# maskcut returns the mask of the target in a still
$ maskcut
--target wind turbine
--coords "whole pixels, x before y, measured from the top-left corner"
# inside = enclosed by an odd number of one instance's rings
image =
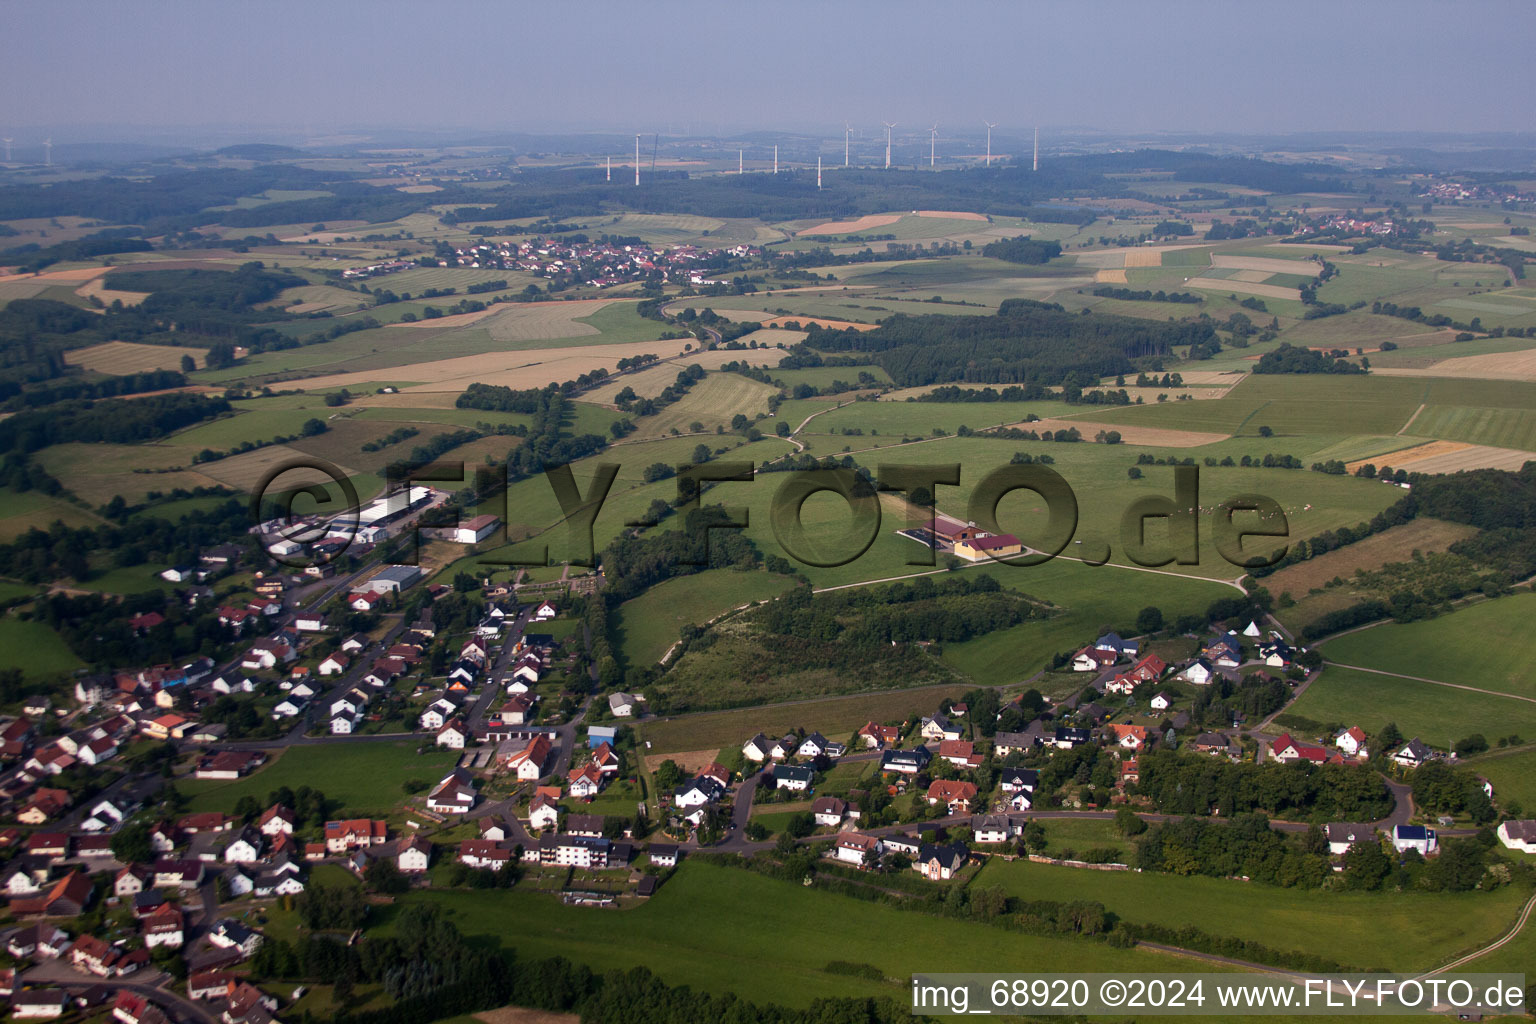
[[[612,178],[611,174],[612,170],[612,165],[611,154],[607,158],[606,181],[611,182]]]
[[[885,154],[885,168],[889,169],[891,165],[891,131],[899,123],[893,122],[888,123],[882,122],[886,130],[887,142]]]
[[[640,183],[640,147],[641,135],[637,133],[635,136],[635,151],[634,174],[634,185],[638,187]]]
[[[1039,130],[1037,125],[1034,129],[1033,163],[1032,170],[1038,172],[1038,144]]]
[[[844,162],[845,170],[849,165],[849,142],[851,135],[851,124],[845,121],[845,157]]]
[[[779,148],[776,143],[774,147],[773,168],[773,173],[775,176],[778,172],[778,154]]]
[[[3,139],[5,156],[5,160],[8,164],[12,159],[12,147],[13,139],[9,137]]]
[[[930,168],[934,168],[935,158],[936,137],[938,129],[938,124],[936,123],[930,128]]]
[[[992,129],[996,127],[997,123],[984,122],[987,132],[986,155],[986,165],[990,167],[991,157],[991,137]]]
[[[738,175],[744,174],[744,150],[740,149],[738,151]]]
[[[45,166],[51,167],[51,152],[53,145],[51,136],[44,141],[45,155]]]
[[[818,153],[817,164],[817,186],[818,190],[822,190],[822,158]]]

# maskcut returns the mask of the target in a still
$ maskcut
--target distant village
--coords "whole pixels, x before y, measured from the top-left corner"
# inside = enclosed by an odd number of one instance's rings
[[[761,247],[740,244],[724,248],[703,248],[690,244],[656,247],[640,242],[596,242],[551,238],[538,238],[517,242],[483,242],[474,246],[448,249],[430,259],[434,265],[524,272],[542,278],[570,278],[576,283],[601,288],[649,280],[698,287],[725,283],[711,278],[712,273],[723,272],[731,261],[762,256]],[[345,281],[374,278],[418,266],[416,262],[395,260],[346,269],[340,273]]]

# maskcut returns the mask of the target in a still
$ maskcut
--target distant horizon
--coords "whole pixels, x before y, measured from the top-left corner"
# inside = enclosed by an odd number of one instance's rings
[[[235,8],[166,0],[148,8],[108,7],[85,0],[17,0],[7,11],[13,53],[0,67],[0,93],[8,99],[0,133],[82,134],[92,130],[271,133],[413,131],[615,134],[683,128],[715,136],[747,131],[835,131],[845,120],[869,128],[895,118],[906,131],[936,123],[954,136],[975,134],[990,119],[1022,136],[1025,126],[1119,135],[1282,136],[1299,133],[1525,133],[1536,120],[1536,63],[1527,59],[1528,34],[1506,30],[1532,17],[1518,0],[1470,0],[1453,8],[1427,0],[1376,6],[1302,0],[1256,9],[1204,0],[1164,0],[1158,3],[962,5],[935,19],[931,7],[906,0],[818,5],[787,0],[770,17],[690,0],[653,7],[598,3],[576,20],[565,6],[466,2],[428,11],[399,0],[344,0],[317,6],[279,0]]]

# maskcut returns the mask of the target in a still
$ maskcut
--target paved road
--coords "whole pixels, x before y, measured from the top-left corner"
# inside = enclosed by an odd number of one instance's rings
[[[28,984],[60,987],[70,990],[81,990],[103,985],[113,990],[127,989],[149,997],[164,1007],[174,1010],[174,1016],[184,1020],[200,1021],[206,1024],[219,1024],[220,1018],[210,1007],[193,1002],[164,987],[173,980],[168,974],[149,968],[142,969],[126,978],[114,978],[109,981],[76,970],[60,960],[42,961],[19,976]]]

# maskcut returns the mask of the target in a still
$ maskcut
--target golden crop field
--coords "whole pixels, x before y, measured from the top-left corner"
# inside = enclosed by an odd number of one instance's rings
[[[203,367],[207,349],[112,341],[65,353],[65,362],[90,371],[113,375],[123,375],[158,370],[180,370],[182,356],[191,355],[199,368]]]

